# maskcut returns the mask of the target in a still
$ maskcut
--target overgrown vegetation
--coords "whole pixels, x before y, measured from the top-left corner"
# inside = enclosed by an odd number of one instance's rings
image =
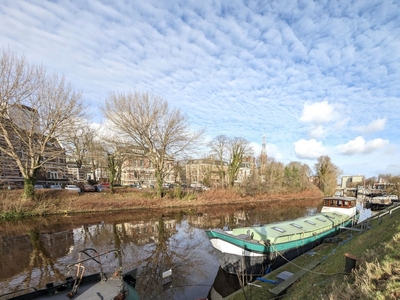
[[[98,193],[88,193],[80,194],[73,192],[62,190],[56,190],[46,189],[37,191],[33,200],[26,201],[21,198],[22,190],[4,190],[0,191],[0,200],[1,206],[0,215],[0,219],[13,219],[22,218],[28,216],[36,216],[52,214],[63,214],[85,212],[138,209],[155,208],[163,208],[192,207],[206,205],[226,205],[242,203],[248,204],[255,203],[262,201],[274,202],[285,201],[285,199],[297,199],[301,200],[308,199],[320,200],[322,195],[317,190],[298,193],[269,195],[260,193],[254,196],[247,195],[242,193],[238,190],[215,189],[203,192],[197,192],[193,190],[171,189],[166,189],[164,197],[160,199],[157,198],[157,193],[153,190],[137,190],[129,188],[116,188],[113,195],[109,191]]]

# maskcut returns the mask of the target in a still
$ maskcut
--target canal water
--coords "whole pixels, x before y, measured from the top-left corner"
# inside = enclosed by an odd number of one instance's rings
[[[301,201],[290,201],[284,204],[275,204],[261,203],[256,206],[227,206],[203,208],[188,210],[140,210],[99,214],[62,215],[21,221],[0,223],[0,295],[25,289],[32,292],[32,287],[43,288],[48,282],[58,283],[64,281],[67,276],[75,276],[74,271],[69,265],[77,261],[80,249],[93,248],[100,253],[116,249],[122,250],[123,271],[138,267],[137,290],[142,299],[188,299],[211,298],[210,290],[227,287],[228,291],[221,291],[220,294],[229,293],[238,288],[229,281],[234,279],[221,272],[215,251],[211,245],[204,231],[209,228],[235,227],[264,224],[316,213],[319,208],[302,205]],[[117,270],[119,260],[111,252],[107,258],[103,258],[103,269]],[[85,275],[99,271],[95,264],[90,264],[85,271]],[[163,272],[172,270],[172,275],[163,281]],[[5,295],[1,300],[9,298]]]

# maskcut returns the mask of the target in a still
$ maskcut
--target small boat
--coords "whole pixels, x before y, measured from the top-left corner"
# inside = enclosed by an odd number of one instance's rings
[[[140,299],[135,289],[137,268],[124,273],[122,271],[122,262],[120,250],[118,249],[111,250],[100,254],[93,248],[87,248],[79,252],[79,259],[76,263],[68,265],[68,268],[76,268],[76,276],[66,278],[65,282],[58,284],[48,283],[45,288],[41,289],[32,288],[26,293],[22,290],[0,296],[0,297],[9,296],[5,299],[21,300],[40,299],[54,300],[71,298],[69,299],[84,300],[112,299],[119,300],[135,300]],[[101,258],[100,257],[116,253],[119,261],[119,269],[113,271],[109,273],[103,272]],[[84,275],[85,269],[85,262],[92,261],[98,264],[100,269],[98,273],[88,275]],[[82,254],[88,257],[81,258]]]
[[[335,197],[325,197],[321,212],[311,216],[302,217],[297,219],[273,223],[266,225],[236,228],[230,231],[226,231],[219,229],[214,229],[206,230],[206,233],[213,247],[217,250],[222,269],[231,274],[262,275],[268,268],[277,267],[298,256],[310,250],[319,244],[325,239],[337,235],[340,231],[342,227],[349,226],[356,222],[359,215],[357,207],[357,201],[355,197]]]

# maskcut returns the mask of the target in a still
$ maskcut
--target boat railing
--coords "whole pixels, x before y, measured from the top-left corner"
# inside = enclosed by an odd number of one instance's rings
[[[104,278],[103,268],[101,260],[101,257],[106,256],[113,253],[117,254],[119,268],[120,270],[119,274],[122,274],[122,258],[120,249],[116,249],[108,250],[104,252],[100,253],[98,253],[96,249],[92,248],[87,248],[79,251],[79,257],[77,262],[70,264],[67,265],[67,268],[70,269],[74,266],[79,268],[79,267],[83,265],[83,263],[89,261],[93,261],[98,264],[99,267],[102,280],[106,278]],[[87,257],[86,258],[82,258],[82,254],[86,255]]]
[[[102,266],[101,257],[106,256],[112,253],[116,253],[118,258],[119,264],[119,270],[113,274],[121,279],[122,279],[122,260],[121,253],[119,249],[108,250],[108,251],[102,253],[98,253],[94,248],[88,248],[79,251],[79,257],[78,262],[67,265],[67,269],[71,269],[72,266],[76,267],[76,275],[71,292],[67,295],[70,299],[76,294],[79,287],[81,283],[85,270],[84,262],[93,261],[99,265],[100,271],[99,273],[101,282],[107,281],[108,277],[104,274]],[[88,258],[82,258],[83,253]],[[72,278],[68,278],[67,280],[72,280]]]

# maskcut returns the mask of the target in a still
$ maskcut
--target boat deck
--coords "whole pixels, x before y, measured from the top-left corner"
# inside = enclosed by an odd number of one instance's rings
[[[76,294],[72,299],[79,300],[90,300],[109,299],[113,299],[119,292],[123,284],[121,280],[117,278],[110,276],[107,281],[95,283],[96,284],[88,284],[79,286],[78,290]],[[68,299],[67,294],[71,292],[71,290],[66,290],[53,295],[49,295],[36,298],[41,300],[46,299],[56,300],[63,299],[63,300]]]
[[[96,274],[90,275],[84,278],[84,279],[78,287],[74,295],[72,292],[74,281],[72,281],[68,284],[60,284],[53,287],[49,286],[45,289],[30,292],[26,294],[22,294],[18,295],[18,290],[13,295],[12,293],[2,296],[9,296],[5,299],[14,299],[23,300],[38,299],[42,300],[46,299],[57,300],[62,299],[64,300],[70,298],[80,300],[85,300],[114,299],[114,297],[118,295],[123,287],[123,282],[119,277],[115,277],[112,273],[108,274],[104,274],[107,280],[102,281],[98,280],[92,280],[97,278],[100,279],[100,275]],[[0,296],[1,300],[5,298]]]

